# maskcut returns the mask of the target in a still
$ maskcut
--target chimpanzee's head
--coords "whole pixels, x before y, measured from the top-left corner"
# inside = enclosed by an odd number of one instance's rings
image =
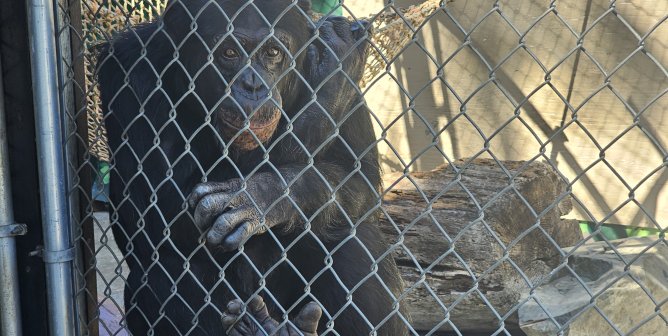
[[[301,65],[314,26],[307,14],[310,9],[310,0],[293,1],[289,0],[173,0],[164,16],[166,31],[173,40],[179,52],[179,57],[195,84],[194,92],[211,115],[211,121],[222,138],[239,150],[245,151],[254,149],[271,138],[277,127],[283,111],[295,103],[302,82],[295,73],[303,71]]]

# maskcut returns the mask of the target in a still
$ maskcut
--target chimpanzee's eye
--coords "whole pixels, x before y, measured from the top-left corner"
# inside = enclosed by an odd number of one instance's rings
[[[233,48],[225,48],[223,52],[224,57],[232,59],[238,57],[238,52]]]
[[[277,57],[281,55],[281,51],[279,48],[275,47],[271,47],[266,50],[266,54],[270,57]]]

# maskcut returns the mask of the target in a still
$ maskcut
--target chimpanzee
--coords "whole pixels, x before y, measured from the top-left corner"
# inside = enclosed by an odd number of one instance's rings
[[[380,172],[370,114],[357,87],[364,68],[366,25],[336,17],[313,22],[308,16],[310,0],[269,0],[241,1],[223,0],[173,0],[159,20],[128,29],[101,48],[98,57],[98,78],[112,158],[111,170],[111,216],[114,235],[130,270],[125,289],[126,324],[133,335],[228,335],[251,336],[268,334],[407,335],[409,317],[397,301],[403,287],[398,272],[377,227],[380,189]]]

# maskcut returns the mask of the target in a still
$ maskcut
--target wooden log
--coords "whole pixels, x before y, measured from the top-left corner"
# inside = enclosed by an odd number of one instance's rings
[[[385,176],[384,215],[380,225],[388,241],[395,244],[394,255],[406,285],[406,291],[401,303],[407,305],[412,315],[414,328],[421,331],[448,330],[456,328],[460,331],[492,331],[504,327],[512,331],[518,328],[517,308],[521,297],[529,292],[534,284],[548,275],[561,261],[560,248],[573,245],[582,238],[577,222],[560,218],[572,209],[565,184],[548,164],[537,162],[500,161],[503,167],[493,160],[476,159],[470,162],[456,161],[453,167],[447,165],[432,171],[403,174],[390,174]]]

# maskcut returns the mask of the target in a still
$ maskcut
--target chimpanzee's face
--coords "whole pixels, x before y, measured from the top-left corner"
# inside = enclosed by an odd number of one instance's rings
[[[293,58],[291,48],[295,42],[288,33],[279,29],[274,29],[274,34],[270,34],[270,29],[258,23],[250,24],[247,19],[234,26],[234,31],[224,37],[214,52],[214,61],[228,84],[230,97],[224,100],[216,112],[216,124],[223,137],[228,140],[235,136],[233,144],[241,150],[250,150],[269,140],[275,131],[282,115],[283,103],[282,95],[287,93],[285,89],[288,84],[289,66]],[[249,128],[242,133],[238,134],[245,127]]]
[[[206,13],[199,17],[197,25],[207,27],[201,34],[209,48],[211,63],[205,71],[214,72],[217,80],[206,83],[198,83],[198,95],[211,101],[206,103],[211,111],[211,120],[222,139],[238,150],[247,151],[257,148],[262,143],[268,142],[274,134],[287,106],[298,93],[295,72],[302,72],[300,50],[304,49],[311,32],[306,15],[290,1],[254,1],[252,5],[244,7],[237,2],[226,2],[220,7],[209,6]],[[210,27],[218,27],[216,32]]]
[[[188,104],[193,105],[181,108],[192,114],[204,109],[224,143],[240,151],[250,151],[271,139],[285,113],[292,110],[300,94],[300,80],[296,73],[303,73],[304,50],[313,34],[314,27],[306,13],[310,7],[310,1],[276,0],[174,0],[168,7],[164,17],[167,33],[177,48],[179,58],[173,69],[183,67],[193,87],[183,95],[193,97]]]

